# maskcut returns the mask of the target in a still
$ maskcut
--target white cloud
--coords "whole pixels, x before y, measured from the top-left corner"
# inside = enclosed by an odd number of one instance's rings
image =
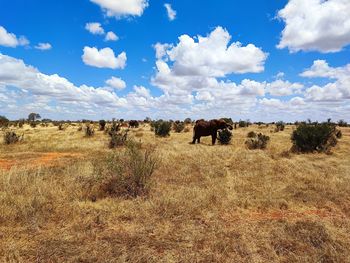
[[[114,76],[112,77],[106,81],[106,84],[111,87],[116,89],[121,90],[125,88],[126,86],[125,80],[124,82],[121,78],[114,77]]]
[[[276,96],[286,96],[298,93],[302,93],[301,92],[304,86],[302,84],[298,83],[292,83],[288,81],[284,81],[284,80],[279,79],[267,84],[267,90],[271,95]]]
[[[173,11],[171,4],[167,3],[165,4],[164,5],[164,6],[166,9],[168,17],[169,20],[171,21],[175,20],[177,13],[174,9]]]
[[[89,0],[92,2],[98,5],[105,11],[106,15],[110,17],[115,16],[113,17],[120,18],[126,16],[140,16],[143,14],[144,10],[148,5],[148,0]]]
[[[350,99],[350,64],[340,67],[334,68],[329,66],[327,62],[323,60],[316,60],[311,67],[299,75],[310,78],[325,78],[335,80],[332,82],[330,82],[323,86],[315,85],[306,90],[305,96],[310,100],[319,101],[341,101]]]
[[[37,49],[42,50],[50,50],[52,47],[53,46],[49,43],[40,43],[34,47]]]
[[[169,48],[165,51],[169,61],[174,62],[173,70],[176,75],[184,75],[222,77],[228,74],[235,73],[246,73],[251,72],[255,73],[264,71],[264,63],[268,55],[251,43],[246,46],[242,46],[241,42],[236,42],[229,44],[231,37],[227,31],[221,27],[218,27],[205,37],[199,36],[195,39],[187,35],[183,35],[179,37],[179,42],[176,46]]]
[[[33,98],[33,102],[38,102],[38,98],[46,104],[50,101],[65,107],[72,107],[76,106],[79,109],[93,108],[99,105],[105,107],[116,107],[124,105],[125,101],[119,98],[115,93],[107,91],[101,88],[90,87],[86,85],[76,86],[66,79],[56,74],[48,75],[42,73],[32,66],[25,65],[23,61],[12,57],[0,54],[0,86],[16,88],[18,94],[22,93],[20,100],[21,104],[25,104],[29,98]]]
[[[124,69],[126,65],[127,57],[125,52],[120,53],[116,58],[114,51],[110,48],[104,48],[99,50],[95,47],[86,47],[88,46],[84,47],[84,53],[82,56],[83,62],[87,65],[88,65],[100,68]]]
[[[107,33],[105,39],[105,41],[117,41],[119,38],[114,32],[110,31],[108,32]]]
[[[282,19],[286,23],[280,42],[277,47],[280,48],[287,48],[292,52],[296,52],[301,50],[306,51],[319,51],[324,53],[341,51],[340,50],[350,43],[350,0],[306,0],[289,0],[288,4],[283,9],[278,12],[278,17]]]
[[[89,31],[91,33],[95,35],[103,35],[105,32],[100,23],[94,22],[90,23],[88,23],[85,25],[85,29]]]
[[[4,27],[0,26],[0,45],[2,46],[11,47],[13,48],[19,46],[25,46],[29,44],[29,42],[24,36],[20,36],[19,39],[15,34],[7,32],[7,31]]]

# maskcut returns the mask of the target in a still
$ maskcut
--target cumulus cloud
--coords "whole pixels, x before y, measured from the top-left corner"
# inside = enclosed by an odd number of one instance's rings
[[[187,35],[183,35],[179,37],[179,42],[176,46],[169,48],[165,51],[167,58],[174,63],[173,70],[176,75],[193,75],[202,76],[223,77],[228,74],[235,73],[239,73],[239,74],[251,72],[256,73],[264,71],[264,63],[268,55],[251,43],[244,47],[239,41],[230,44],[231,36],[227,31],[221,27],[217,27],[207,37],[198,36],[197,40]]]
[[[116,58],[114,51],[110,48],[104,48],[99,50],[95,47],[90,47],[86,46],[85,48],[84,46],[83,52],[84,52],[82,56],[83,62],[87,65],[97,67],[99,68],[124,69],[126,65],[127,57],[125,52],[120,53]]]
[[[350,43],[350,1],[346,0],[330,0],[326,1],[322,0],[289,0],[286,6],[278,12],[278,17],[285,22],[285,27],[282,32],[281,40],[277,47],[280,48],[287,48],[292,52],[296,52],[301,50],[306,51],[319,51],[325,53],[339,51]]]
[[[106,14],[106,16],[119,18],[127,16],[141,16],[148,5],[148,0],[89,0],[92,2],[100,6]]]
[[[25,104],[30,97],[34,98],[36,102],[43,101],[46,105],[50,102],[54,102],[66,107],[76,106],[78,108],[91,108],[99,106],[108,107],[116,107],[124,105],[125,101],[117,96],[115,93],[107,91],[101,88],[96,88],[85,85],[76,86],[66,79],[56,74],[50,75],[44,74],[34,67],[26,65],[23,61],[12,57],[0,54],[0,87],[3,86],[5,90],[8,87],[17,88],[16,94],[27,94],[25,95],[21,95],[21,103]]]
[[[88,23],[85,25],[85,29],[89,31],[91,33],[95,35],[103,35],[105,32],[100,23],[96,22],[91,22],[93,23]]]
[[[164,6],[167,12],[168,18],[171,21],[175,20],[177,13],[172,7],[171,4],[167,3],[165,4],[164,5]]]
[[[114,76],[112,77],[106,81],[106,84],[110,87],[120,90],[124,89],[126,86],[125,80],[124,82],[121,78],[115,77]]]
[[[0,45],[7,47],[11,47],[14,48],[18,46],[25,46],[29,44],[29,41],[23,36],[17,37],[15,34],[7,32],[7,31],[4,27],[0,26]]]
[[[289,95],[301,93],[302,90],[304,86],[302,85],[304,84],[296,83],[292,83],[288,81],[280,80],[282,79],[278,79],[268,84],[267,85],[267,90],[271,95],[276,96],[289,96]]]
[[[108,32],[107,33],[105,37],[105,41],[117,41],[119,38],[114,32],[110,31]]]
[[[39,43],[39,44],[35,46],[36,49],[44,51],[45,50],[50,50],[52,47],[53,46],[49,43]]]
[[[342,101],[350,99],[350,64],[340,67],[335,68],[328,65],[328,63],[324,60],[316,60],[311,67],[299,75],[310,78],[325,78],[335,80],[332,82],[330,82],[322,86],[314,85],[306,90],[305,97],[310,100],[317,101]]]

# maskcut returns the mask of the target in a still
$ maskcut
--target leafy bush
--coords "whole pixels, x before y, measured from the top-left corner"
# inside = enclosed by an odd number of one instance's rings
[[[58,130],[63,131],[64,129],[65,128],[63,123],[59,123],[58,126]]]
[[[282,121],[280,121],[275,124],[276,126],[275,132],[283,131],[285,128],[285,123]]]
[[[105,130],[106,122],[105,120],[101,120],[99,121],[100,131],[104,131]]]
[[[22,140],[23,140],[23,135],[21,136],[17,135],[15,132],[11,131],[6,131],[4,134],[4,143],[7,144],[7,145],[16,143]]]
[[[148,194],[150,189],[151,178],[157,166],[158,159],[154,148],[149,147],[144,150],[141,148],[141,144],[131,141],[129,141],[126,148],[122,151],[113,152],[108,156],[106,160],[96,162],[95,167],[95,177],[88,182],[88,186],[90,198],[118,197],[133,198],[140,196],[144,196]]]
[[[185,126],[185,124],[186,123],[177,121],[173,123],[173,128],[175,132],[179,133],[184,130]]]
[[[257,136],[257,135],[254,131],[250,131],[247,135],[248,138],[253,138]]]
[[[37,126],[37,122],[35,121],[31,121],[30,123],[30,127],[35,128]]]
[[[325,152],[329,151],[331,147],[333,147],[337,144],[337,140],[336,135],[337,131],[335,125],[328,123],[314,123],[309,122],[309,123],[301,123],[293,133],[291,138],[293,145],[292,150],[298,152],[304,153],[317,151],[318,152]]]
[[[92,137],[94,134],[95,133],[93,125],[89,125],[89,124],[85,126],[85,137]]]
[[[232,137],[232,131],[231,133],[228,129],[224,129],[218,132],[219,137],[218,135],[218,139],[220,143],[220,144],[225,145],[226,145],[230,144]]]
[[[251,138],[247,139],[245,143],[249,150],[250,149],[265,149],[269,140],[270,140],[270,137],[265,135],[261,133],[257,134],[256,135],[254,138]]]
[[[155,133],[156,136],[165,137],[169,136],[170,134],[171,126],[172,126],[171,122],[159,120],[159,121],[154,122],[153,125]]]

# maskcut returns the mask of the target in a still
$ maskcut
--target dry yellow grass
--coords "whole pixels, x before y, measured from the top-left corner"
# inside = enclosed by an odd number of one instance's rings
[[[23,143],[8,146],[0,145],[0,234],[0,261],[7,262],[350,262],[350,128],[343,128],[343,137],[330,155],[322,154],[295,155],[285,153],[291,146],[290,137],[293,127],[288,125],[284,132],[270,133],[271,127],[259,128],[255,126],[235,130],[232,144],[228,146],[210,146],[210,138],[203,139],[201,145],[190,145],[192,133],[173,133],[167,138],[155,138],[149,127],[142,127],[131,132],[135,139],[146,144],[156,144],[161,163],[153,177],[151,192],[148,197],[132,199],[114,198],[99,199],[94,202],[85,197],[84,179],[93,176],[93,162],[96,156],[100,158],[109,152],[107,135],[98,131],[93,138],[84,138],[84,133],[71,126],[63,131],[58,131],[57,127],[43,127],[18,129],[25,133]],[[247,133],[253,130],[262,132],[272,137],[266,150],[246,150],[244,143]],[[41,161],[49,153],[57,157]]]

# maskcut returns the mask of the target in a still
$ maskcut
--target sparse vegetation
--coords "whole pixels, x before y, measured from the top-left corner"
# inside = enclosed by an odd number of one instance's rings
[[[94,136],[95,133],[93,125],[89,124],[85,126],[85,137],[90,137]]]
[[[259,134],[255,134],[255,137],[249,138],[247,139],[245,143],[249,150],[250,149],[265,149],[269,140],[270,140],[270,137],[261,133],[257,133]]]
[[[248,138],[253,138],[257,137],[257,135],[254,131],[250,131],[247,135]]]
[[[342,127],[338,129],[343,135],[332,155],[320,154],[297,155],[288,150],[293,145],[290,139],[291,133],[298,128],[287,124],[284,131],[268,134],[271,138],[264,151],[252,151],[244,144],[249,130],[266,134],[275,126],[255,125],[248,128],[235,130],[229,145],[211,147],[211,137],[202,137],[200,145],[188,145],[193,133],[179,133],[167,140],[155,140],[148,123],[142,129],[142,145],[138,144],[135,150],[138,154],[131,154],[127,145],[111,150],[107,148],[110,136],[106,132],[97,132],[90,139],[82,139],[83,133],[75,132],[79,126],[88,124],[63,122],[67,127],[65,132],[57,132],[57,126],[51,125],[28,130],[29,123],[24,124],[24,129],[9,127],[17,134],[26,133],[24,142],[10,147],[0,142],[0,229],[0,262],[100,262],[121,261],[140,262],[144,261],[163,262],[347,262],[350,257],[349,217],[350,163],[350,127]],[[149,168],[143,169],[146,150],[154,151],[153,146],[157,149],[154,153],[156,167],[150,177]],[[116,122],[106,126],[105,130],[117,130],[121,132],[127,129]],[[127,142],[135,136],[141,129],[129,131]],[[1,138],[7,130],[0,130]]]
[[[151,182],[151,178],[156,168],[157,163],[157,159],[154,148],[147,147],[144,151],[141,147],[141,144],[131,141],[126,144],[126,148],[120,152],[114,152],[108,156],[106,160],[104,161],[99,160],[95,165],[95,176],[89,184],[91,191],[89,194],[92,199],[108,197],[115,197],[134,198],[140,196],[144,196],[149,193]]]
[[[276,124],[275,132],[284,131],[285,127],[285,123],[282,121],[278,121],[280,122],[276,122],[276,123],[275,126]]]
[[[110,148],[112,149],[120,146],[124,146],[127,142],[128,130],[124,131],[120,131],[122,132],[116,131],[110,131],[109,134],[110,138],[109,147]]]
[[[178,121],[173,123],[173,128],[176,133],[179,133],[183,131],[185,127],[185,123],[183,122]]]
[[[21,136],[17,135],[14,131],[6,131],[4,134],[4,144],[6,144],[7,145],[16,143],[23,139],[23,135]]]

